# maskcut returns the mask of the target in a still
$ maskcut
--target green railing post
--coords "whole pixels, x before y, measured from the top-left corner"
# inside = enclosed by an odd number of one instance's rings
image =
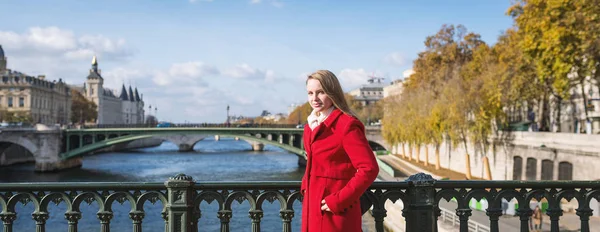
[[[193,209],[193,204],[195,195],[193,190],[194,182],[192,177],[184,174],[179,174],[169,178],[170,179],[164,183],[167,188],[167,195],[168,201],[166,209],[168,216],[167,215],[169,232],[190,232],[192,231]]]
[[[431,177],[431,175],[422,173],[418,173],[411,176],[406,180],[409,186],[407,191],[409,200],[408,208],[406,222],[406,231],[415,231],[432,232],[437,231],[437,222],[435,218],[435,206],[437,205],[435,201],[435,193],[434,185],[436,180]]]
[[[0,220],[2,220],[4,225],[3,227],[4,227],[3,231],[6,232],[11,232],[13,231],[12,228],[13,223],[16,219],[17,218],[16,213],[8,212],[3,212],[1,213],[0,214]]]

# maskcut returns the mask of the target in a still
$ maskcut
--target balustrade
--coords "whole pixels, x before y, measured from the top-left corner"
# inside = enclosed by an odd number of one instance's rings
[[[102,232],[110,232],[110,223],[114,216],[112,208],[114,202],[123,203],[127,201],[132,205],[129,214],[133,227],[133,231],[141,232],[146,212],[143,207],[146,202],[161,204],[163,210],[160,215],[164,220],[164,230],[172,232],[198,231],[204,225],[197,223],[201,217],[215,217],[220,220],[222,232],[230,231],[230,221],[233,216],[232,202],[248,202],[250,207],[248,215],[252,231],[261,231],[261,220],[264,216],[263,205],[265,201],[279,203],[279,213],[284,232],[292,231],[291,221],[300,219],[295,213],[293,206],[294,202],[303,200],[299,190],[300,182],[232,182],[198,183],[188,176],[180,174],[162,183],[30,183],[0,184],[0,216],[4,232],[12,232],[14,220],[25,215],[15,213],[16,204],[34,204],[34,211],[31,215],[37,232],[44,232],[49,215],[48,208],[50,203],[67,205],[64,216],[68,223],[68,231],[73,232],[78,231],[78,223],[82,216],[80,209],[81,204],[96,202],[99,208],[96,216],[100,222],[98,226]],[[548,202],[547,214],[551,221],[551,231],[558,232],[560,219],[563,213],[560,207],[561,200],[577,199],[580,207],[576,210],[581,222],[581,231],[589,232],[589,221],[592,211],[589,206],[590,200],[600,198],[600,181],[590,181],[438,181],[423,173],[418,173],[401,182],[375,182],[365,194],[363,205],[370,207],[369,213],[374,217],[376,231],[384,231],[384,220],[387,210],[384,206],[387,200],[396,201],[401,200],[404,206],[402,216],[406,218],[406,231],[437,231],[437,221],[447,219],[459,224],[460,231],[465,232],[473,229],[498,232],[498,223],[502,214],[502,199],[515,199],[520,207],[516,211],[521,220],[521,231],[529,231],[528,224],[533,211],[529,208],[529,201],[545,198]],[[489,226],[468,222],[473,210],[468,206],[471,199],[479,200],[486,199],[488,203],[486,214],[489,218]],[[440,210],[438,204],[441,199],[448,201],[455,199],[458,206],[453,217],[447,210]],[[201,213],[200,206],[204,203],[215,203],[219,206],[216,215],[209,215]]]

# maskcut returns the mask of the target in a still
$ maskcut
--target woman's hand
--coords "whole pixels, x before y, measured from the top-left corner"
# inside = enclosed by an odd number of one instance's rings
[[[321,210],[326,211],[332,212],[331,211],[324,199],[321,201],[322,207],[321,205]]]

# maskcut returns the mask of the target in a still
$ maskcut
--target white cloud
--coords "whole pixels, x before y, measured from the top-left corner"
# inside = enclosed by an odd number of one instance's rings
[[[56,27],[33,27],[21,34],[11,31],[0,31],[0,44],[2,44],[4,49],[10,51],[10,56],[15,56],[20,58],[31,57],[39,58],[41,56],[49,56],[53,58],[59,57],[63,57],[69,60],[88,60],[95,54],[107,60],[117,60],[130,57],[133,53],[131,48],[128,47],[124,39],[112,39],[99,35],[88,35],[76,36],[72,31],[63,29]]]
[[[273,70],[262,70],[254,68],[247,64],[244,63],[223,71],[223,75],[239,79],[258,80],[273,81],[275,77]]]
[[[196,61],[192,61],[194,62],[178,63],[172,64],[168,71],[159,71],[155,72],[153,79],[152,79],[154,83],[160,86],[165,86],[170,85],[175,83],[182,84],[196,84],[207,85],[201,79],[206,76],[217,75],[219,74],[219,70],[214,66],[206,64],[202,62]]]
[[[348,91],[357,87],[363,84],[366,84],[369,77],[373,73],[369,73],[365,70],[361,68],[359,69],[347,69],[349,68],[341,70],[341,71],[338,76],[338,78],[340,81],[344,90]]]
[[[131,85],[136,88],[137,84],[142,84],[142,86],[147,87],[146,81],[143,80],[144,77],[149,77],[151,74],[144,72],[137,69],[126,68],[122,67],[118,67],[102,73],[104,80],[104,86],[114,89],[120,89],[123,84],[127,85]]]
[[[389,54],[384,57],[384,62],[391,65],[396,66],[402,66],[406,64],[406,58],[400,53],[398,52],[394,52]]]
[[[270,0],[269,3],[273,6],[279,8],[283,7],[284,6],[283,2],[282,2],[279,0]],[[250,0],[250,4],[259,4],[265,2],[262,0]]]
[[[218,75],[219,73],[218,69],[214,66],[205,64],[205,63],[197,61],[193,61],[195,62],[190,62],[174,64],[170,67],[169,74],[174,77],[180,77],[178,76],[193,78],[198,78],[209,75]]]
[[[411,75],[415,73],[413,69],[408,69],[404,71],[403,72],[403,78],[407,78],[411,76]]]

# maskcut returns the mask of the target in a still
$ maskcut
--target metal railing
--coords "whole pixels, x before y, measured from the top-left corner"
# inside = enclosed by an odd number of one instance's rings
[[[456,212],[454,212],[450,210],[442,208],[440,208],[441,212],[441,216],[437,218],[439,222],[440,219],[442,222],[447,222],[451,224],[453,226],[459,225],[460,223],[460,219],[457,215]],[[468,224],[469,231],[474,232],[489,232],[490,228],[489,227],[477,222],[473,221],[469,221]]]
[[[303,200],[299,190],[300,182],[235,182],[197,183],[189,176],[179,174],[162,183],[32,183],[0,184],[0,219],[4,223],[3,232],[12,232],[14,222],[18,216],[15,210],[15,205],[32,202],[34,206],[32,217],[36,225],[36,232],[45,231],[46,221],[49,217],[48,204],[53,203],[57,204],[64,202],[67,206],[64,214],[71,232],[77,231],[79,220],[83,217],[79,206],[85,202],[89,204],[95,201],[100,208],[96,215],[100,221],[100,231],[105,232],[110,231],[110,224],[113,217],[112,205],[115,201],[122,203],[127,201],[132,205],[129,215],[133,225],[133,231],[141,232],[143,220],[145,216],[144,202],[159,203],[163,206],[161,215],[164,220],[164,230],[169,232],[198,231],[200,218],[208,216],[202,214],[199,204],[216,202],[218,206],[217,217],[220,221],[221,232],[230,231],[230,220],[233,216],[232,202],[249,202],[250,209],[248,214],[253,232],[261,231],[261,219],[263,215],[263,202],[280,201],[279,214],[284,232],[291,232],[291,221],[295,216],[293,206],[294,202]],[[559,232],[559,220],[562,213],[560,202],[563,198],[568,200],[576,198],[580,207],[576,210],[581,222],[581,231],[589,232],[589,218],[592,214],[589,204],[592,198],[600,198],[600,181],[438,181],[426,174],[420,173],[409,177],[406,181],[396,182],[374,182],[363,196],[365,200],[360,202],[363,209],[372,208],[370,212],[374,218],[376,230],[380,232],[384,231],[383,222],[386,215],[385,202],[401,200],[404,206],[402,215],[406,220],[406,231],[436,231],[438,216],[451,217],[437,206],[441,199],[448,201],[455,197],[458,205],[453,221],[457,218],[461,232],[466,232],[473,228],[468,221],[472,211],[468,204],[471,199],[480,200],[484,198],[488,201],[487,215],[490,221],[489,231],[498,232],[498,220],[502,214],[501,205],[502,200],[515,198],[519,205],[527,207],[517,209],[517,214],[520,218],[520,231],[529,231],[528,222],[533,212],[527,205],[533,199],[547,198],[549,208],[545,211],[551,221],[551,231]]]
[[[159,127],[166,127],[164,128],[173,127],[181,127],[196,128],[200,127],[221,128],[237,128],[239,127],[244,128],[296,128],[299,126],[296,124],[254,124],[248,123],[244,124],[234,123],[229,124],[223,123],[170,123],[168,124],[164,124]],[[156,128],[160,124],[99,124],[95,125],[69,125],[65,127],[68,129],[82,129],[105,128]]]

